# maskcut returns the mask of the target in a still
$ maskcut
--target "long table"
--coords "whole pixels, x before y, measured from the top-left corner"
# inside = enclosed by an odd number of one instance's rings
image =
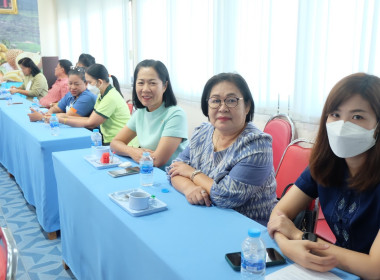
[[[240,273],[232,270],[224,258],[226,253],[240,251],[242,240],[246,238],[248,229],[254,227],[262,230],[264,241],[267,247],[277,247],[275,243],[269,236],[265,227],[231,209],[225,209],[190,205],[183,196],[170,186],[165,173],[159,169],[154,168],[154,187],[139,187],[139,174],[114,179],[106,173],[109,169],[98,170],[83,159],[92,152],[89,148],[79,150],[53,153],[54,168],[57,180],[61,226],[62,258],[78,279],[166,279],[240,279]],[[169,205],[167,210],[149,215],[137,217],[132,216],[110,199],[108,195],[115,192],[134,188],[141,188]],[[354,276],[337,269],[332,270],[344,279],[359,279]],[[284,267],[289,264],[267,268],[267,274]],[[164,193],[161,189],[168,189],[169,193]],[[120,158],[124,161],[131,160],[126,158]]]
[[[0,162],[14,177],[24,194],[25,200],[36,208],[37,219],[45,232],[49,233],[53,233],[60,229],[57,192],[56,183],[51,154],[55,151],[61,151],[82,148],[87,148],[91,146],[90,130],[82,128],[73,128],[61,125],[59,136],[52,136],[49,125],[41,122],[30,122],[27,115],[31,102],[21,97],[13,96],[13,102],[21,102],[24,104],[7,105],[7,101],[0,99]],[[48,236],[54,238],[54,234]]]

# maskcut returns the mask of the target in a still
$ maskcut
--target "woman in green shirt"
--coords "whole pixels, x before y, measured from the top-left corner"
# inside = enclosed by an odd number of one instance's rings
[[[100,93],[97,98],[93,111],[89,117],[85,117],[65,116],[59,117],[59,122],[74,127],[85,127],[91,129],[95,128],[99,126],[103,137],[103,141],[104,145],[108,145],[115,136],[125,125],[131,118],[129,108],[123,98],[117,78],[112,75],[110,76],[105,66],[98,64],[92,64],[86,71],[85,75],[87,83],[97,87],[99,89]],[[131,145],[139,146],[136,140]],[[109,77],[111,77],[114,86],[111,85]]]
[[[47,94],[48,88],[47,80],[35,63],[28,57],[24,57],[18,61],[18,62],[25,77],[23,83],[20,87],[16,88],[17,87],[11,87],[10,90],[11,94],[18,93],[27,96],[28,99],[32,99],[34,97],[42,98]]]

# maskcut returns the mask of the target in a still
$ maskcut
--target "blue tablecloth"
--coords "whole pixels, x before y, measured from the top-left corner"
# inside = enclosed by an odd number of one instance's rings
[[[59,136],[52,136],[48,125],[41,122],[30,122],[27,115],[31,102],[21,97],[14,96],[13,102],[23,102],[23,104],[7,105],[7,101],[0,99],[0,161],[9,172],[14,175],[16,181],[24,193],[24,197],[28,202],[36,207],[36,212],[39,223],[46,232],[52,232],[60,229],[56,184],[51,155],[53,151],[62,151],[71,149],[86,148],[91,147],[90,131],[83,128],[74,128],[61,126]]]
[[[233,271],[224,258],[226,253],[240,251],[242,241],[247,235],[247,230],[252,227],[260,228],[264,233],[263,237],[267,247],[277,247],[274,241],[270,239],[265,228],[252,220],[232,210],[213,207],[194,206],[189,204],[183,196],[170,186],[164,172],[155,167],[154,174],[154,186],[142,188],[167,204],[169,210],[135,218],[113,202],[107,195],[113,192],[139,187],[139,174],[117,178],[113,178],[107,174],[108,169],[97,170],[83,159],[91,152],[90,148],[79,150],[53,153],[53,160],[57,183],[61,224],[61,238],[63,259],[78,279],[185,279],[240,279],[240,273]],[[335,268],[334,272],[344,279],[359,279]],[[268,274],[286,265],[266,269]],[[161,188],[168,188],[170,193],[162,193]],[[123,157],[123,161],[129,160]]]

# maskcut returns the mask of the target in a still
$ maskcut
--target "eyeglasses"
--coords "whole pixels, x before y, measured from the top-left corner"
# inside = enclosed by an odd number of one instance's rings
[[[229,97],[223,100],[216,98],[210,98],[208,99],[208,103],[209,107],[214,109],[218,108],[222,105],[222,101],[228,108],[233,108],[237,107],[239,99],[240,100],[245,98]]]

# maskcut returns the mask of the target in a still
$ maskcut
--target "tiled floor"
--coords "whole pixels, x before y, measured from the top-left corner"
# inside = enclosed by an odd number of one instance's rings
[[[70,272],[63,269],[62,263],[60,238],[53,240],[47,239],[37,220],[34,207],[28,204],[25,200],[20,189],[13,179],[9,178],[8,174],[2,165],[0,165],[0,226],[4,226],[10,228],[15,239],[19,253],[19,258],[16,280],[31,280],[76,279]]]

